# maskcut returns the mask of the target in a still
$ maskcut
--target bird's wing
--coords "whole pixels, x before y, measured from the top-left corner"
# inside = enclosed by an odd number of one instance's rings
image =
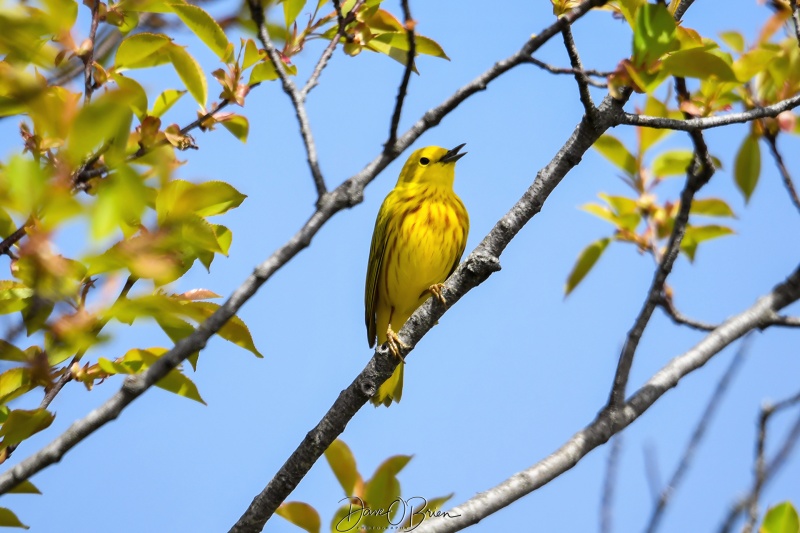
[[[379,212],[376,221],[371,243],[365,289],[365,320],[369,345],[372,348],[375,344],[377,335],[376,328],[376,310],[378,298],[378,281],[385,253],[387,238],[387,226],[390,217],[386,211],[386,199]]]

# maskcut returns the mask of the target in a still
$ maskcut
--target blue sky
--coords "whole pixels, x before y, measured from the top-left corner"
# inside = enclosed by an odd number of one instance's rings
[[[409,149],[366,189],[364,203],[336,215],[303,252],[276,274],[240,312],[265,359],[215,339],[202,354],[194,379],[207,406],[154,389],[56,464],[33,478],[43,496],[6,496],[3,503],[36,531],[224,531],[231,525],[370,358],[363,321],[363,283],[376,209],[395,181]],[[653,271],[652,260],[623,245],[611,246],[593,271],[568,299],[562,287],[580,249],[611,232],[610,226],[577,208],[602,193],[627,193],[615,169],[591,150],[501,256],[503,269],[456,304],[409,356],[403,402],[388,409],[365,406],[343,433],[365,478],[391,454],[415,455],[400,476],[404,496],[453,494],[454,505],[544,458],[592,419],[607,399],[620,347],[642,304]],[[276,82],[253,89],[242,112],[250,118],[250,139],[243,145],[224,130],[195,134],[200,150],[182,154],[188,163],[178,173],[184,180],[227,180],[248,197],[242,206],[218,219],[235,234],[229,258],[216,259],[209,274],[197,267],[175,285],[176,292],[201,287],[227,296],[260,263],[295,233],[313,211],[315,193],[289,100]],[[458,162],[456,189],[471,214],[468,253],[517,200],[570,134],[582,113],[573,78],[520,66],[465,102],[413,146],[466,144],[469,155]],[[800,221],[762,144],[762,180],[747,207],[732,184],[733,157],[748,127],[739,125],[707,132],[708,145],[724,166],[699,196],[727,199],[739,217],[731,223],[738,234],[701,246],[694,264],[680,258],[669,281],[684,314],[716,322],[749,306],[796,267]],[[758,406],[798,392],[798,332],[774,329],[759,333],[695,459],[695,464],[665,515],[661,531],[704,531],[716,528],[732,502],[750,486]],[[452,61],[422,56],[411,83],[400,131],[502,57],[507,57],[553,20],[549,2],[510,1],[492,8],[451,1],[411,3],[419,32],[440,42]],[[365,52],[353,59],[337,51],[307,103],[323,172],[331,189],[375,158],[385,140],[402,67],[389,58]],[[728,349],[668,393],[625,432],[614,510],[615,531],[641,531],[650,515],[653,501],[644,470],[644,449],[652,449],[663,481],[669,477],[703,407],[736,350]],[[602,447],[554,482],[473,527],[471,531],[597,531],[607,447]],[[630,27],[600,11],[584,17],[573,30],[586,67],[609,70],[630,54]],[[674,325],[658,310],[643,338],[631,375],[631,391],[703,335]],[[742,30],[750,44],[771,12],[749,0],[724,10],[719,3],[697,2],[683,22],[710,38],[727,29]],[[111,395],[122,382],[111,379],[90,393],[71,383],[51,406],[58,416],[50,429],[23,444],[11,462],[25,458]],[[326,462],[319,462],[290,497],[316,506],[327,525],[343,495]],[[145,323],[132,329],[118,328],[119,340],[88,355],[114,358],[130,347],[169,346],[160,330]],[[800,459],[795,456],[764,494],[762,503],[800,502]],[[152,74],[136,76],[153,94],[180,82],[165,66]],[[210,53],[189,34],[176,36],[209,72],[218,67]],[[538,52],[535,57],[562,67],[569,63],[559,37]],[[325,42],[315,42],[295,59],[303,82]],[[164,120],[184,125],[195,118],[194,104],[186,97]],[[17,149],[16,120],[0,121],[3,155]],[[797,138],[779,138],[788,166],[800,178]],[[769,435],[768,450],[774,449],[797,412],[777,417]],[[63,235],[62,250],[86,250],[82,234]],[[682,182],[676,178],[658,189],[659,197],[676,198]],[[675,133],[661,144],[665,147],[691,147],[688,135]],[[275,516],[265,531],[301,531]],[[620,126],[612,134],[631,142],[635,130]],[[387,9],[399,14],[399,3],[386,2]]]

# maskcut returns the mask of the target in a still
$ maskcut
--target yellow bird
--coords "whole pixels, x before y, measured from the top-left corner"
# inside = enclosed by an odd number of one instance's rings
[[[365,316],[369,346],[386,343],[391,352],[399,357],[402,344],[396,333],[419,306],[433,294],[444,303],[441,292],[442,284],[458,265],[465,248],[469,227],[469,217],[464,205],[453,189],[456,162],[467,153],[458,153],[465,143],[450,150],[434,146],[418,149],[409,157],[402,170],[395,187],[386,197],[378,213],[371,243],[365,288]],[[399,402],[402,394],[404,364],[400,364],[372,399],[372,404],[390,406],[392,401]]]

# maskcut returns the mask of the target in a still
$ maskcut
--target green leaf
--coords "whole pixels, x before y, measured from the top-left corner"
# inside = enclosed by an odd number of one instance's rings
[[[745,138],[736,155],[734,172],[736,185],[742,194],[746,203],[749,201],[758,182],[761,168],[761,158],[760,149],[757,136],[750,134]]]
[[[692,203],[690,210],[690,214],[718,217],[735,217],[734,213],[728,204],[723,200],[716,198],[709,198],[707,199],[695,199]]]
[[[5,170],[4,177],[5,185],[10,203],[13,209],[28,216],[32,212],[36,212],[46,192],[48,179],[40,165],[32,159],[18,154],[13,154]]]
[[[624,171],[629,176],[634,176],[637,172],[637,164],[636,160],[619,139],[609,134],[604,134],[597,140],[593,146],[598,152],[616,166]]]
[[[588,245],[579,255],[575,265],[569,275],[565,287],[565,295],[569,295],[578,285],[594,266],[611,241],[611,238],[603,238]]]
[[[114,64],[118,69],[127,68],[142,68],[162,64],[168,61],[168,57],[163,53],[163,49],[172,43],[167,36],[162,34],[144,33],[138,33],[124,39],[120,44],[116,53]]]
[[[679,45],[676,36],[676,23],[664,4],[647,4],[642,5],[635,13],[633,44],[633,63],[638,66],[648,66],[657,60],[666,53],[675,50]]]
[[[0,339],[0,360],[19,362],[26,362],[28,359],[22,350],[14,345],[4,340]]]
[[[779,54],[782,50],[762,45],[758,48],[749,51],[741,56],[733,63],[732,67],[737,79],[741,82],[747,82],[760,73],[765,72],[770,64]]]
[[[217,333],[220,337],[249,351],[260,358],[264,356],[255,348],[249,329],[246,325],[239,317],[234,315]],[[190,301],[192,302],[182,302],[184,313],[195,321],[200,322],[206,319],[219,309],[220,305],[212,302]]]
[[[201,106],[205,106],[207,99],[207,81],[199,64],[183,47],[171,43],[166,49],[170,60],[180,78],[186,86],[189,92]]]
[[[648,128],[644,127],[638,129],[640,137],[640,153],[644,154],[652,146],[667,135],[671,133],[671,130],[665,129]],[[645,115],[660,117],[667,117],[669,114],[667,107],[664,103],[652,96],[648,95],[644,110]]]
[[[305,5],[306,0],[284,0],[282,1],[285,20],[286,28],[290,28]]]
[[[306,503],[300,502],[286,502],[277,507],[276,514],[284,518],[291,523],[310,533],[320,533],[321,523],[319,514],[313,507]]]
[[[617,215],[625,215],[634,213],[638,213],[638,205],[635,199],[621,196],[608,195],[604,193],[599,193],[598,196],[608,203],[614,210]]]
[[[204,217],[222,214],[240,205],[246,197],[229,184],[221,181],[211,181],[198,184],[194,184],[181,180],[172,180],[160,191],[156,201],[156,207],[159,223],[163,224],[171,220],[180,220],[190,215]]]
[[[397,477],[398,473],[408,464],[412,457],[405,455],[397,455],[389,458],[379,465],[371,479],[365,485],[365,500],[371,506],[387,509],[390,503],[400,497],[400,486]],[[385,526],[387,517],[384,516],[375,518],[380,518]],[[372,521],[367,520],[365,525],[370,526]],[[393,518],[396,514],[392,512],[389,518]],[[394,511],[399,510],[395,507]]]
[[[787,501],[770,508],[767,512],[761,527],[758,533],[798,533],[800,530],[800,519],[796,510],[792,504]]]
[[[16,367],[5,371],[0,376],[0,405],[3,405],[27,392],[32,389],[30,378],[30,369],[23,367]]]
[[[265,81],[272,81],[278,79],[279,76],[274,66],[268,57],[254,66],[248,83],[250,86]],[[297,75],[297,66],[284,64],[284,69],[288,75]]]
[[[28,305],[28,301],[34,294],[33,289],[22,283],[9,280],[0,280],[0,314],[7,314],[23,310]]]
[[[121,88],[117,90],[108,92],[95,99],[88,105],[81,108],[72,124],[68,138],[68,152],[73,162],[79,162],[84,160],[102,146],[114,144],[120,150],[124,150],[127,144],[132,118],[132,103],[136,95]]]
[[[24,410],[16,409],[10,412],[7,419],[0,428],[0,435],[3,439],[1,445],[5,447],[11,446],[19,443],[28,438],[32,435],[48,427],[56,416],[45,409]]]
[[[119,73],[112,72],[109,76],[116,82],[119,87],[131,95],[130,104],[132,110],[139,120],[143,120],[147,113],[148,106],[147,95],[143,87],[138,82]]]
[[[687,226],[684,237],[681,243],[681,251],[686,254],[690,261],[694,261],[698,245],[702,242],[732,234],[735,232],[732,229],[725,226],[715,225],[706,225],[704,226]]]
[[[28,480],[24,480],[13,488],[8,491],[8,493],[23,494],[42,494],[36,486]]]
[[[206,405],[199,392],[195,384],[176,367],[168,373],[165,377],[155,383],[157,387]],[[133,349],[128,351],[123,358],[124,365],[133,370],[126,373],[136,373],[144,371],[151,366],[162,356],[168,351],[163,348],[151,348],[146,350],[140,349]]]
[[[244,116],[235,114],[227,117],[225,119],[220,121],[221,125],[227,129],[231,133],[239,140],[244,143],[247,139],[249,131],[249,124],[248,119]]]
[[[728,82],[737,82],[737,77],[730,64],[720,57],[702,48],[694,48],[686,50],[680,50],[669,55],[662,60],[662,69],[672,75],[677,76],[704,79],[715,77],[721,81]]]
[[[355,459],[349,447],[341,440],[337,438],[328,448],[324,453],[325,457],[334,473],[345,494],[349,496],[354,494],[354,488],[360,479],[360,475],[358,472]]]
[[[177,4],[170,5],[173,11],[195,35],[215,53],[219,59],[225,62],[230,60],[230,53],[229,42],[224,32],[217,22],[204,10],[197,6],[183,3]]]
[[[141,222],[141,217],[148,203],[149,192],[141,177],[129,166],[122,166],[99,183],[96,192],[97,200],[92,209],[92,234],[94,238],[104,238],[119,228],[127,234],[137,231]]]
[[[678,175],[685,175],[694,158],[694,154],[691,150],[677,149],[664,151],[654,158],[652,165],[652,172],[655,177],[660,178]]]
[[[0,207],[0,239],[3,239],[11,235],[17,228],[15,223],[6,210]]]
[[[402,56],[404,57],[401,63],[405,64],[409,47],[407,32],[402,32],[388,32],[377,35],[368,42],[368,46],[382,53],[391,55],[390,50],[395,49],[403,52]],[[424,54],[449,60],[449,58],[439,44],[431,39],[420,35],[415,35],[415,50],[417,55]]]
[[[188,91],[182,90],[169,89],[164,91],[157,97],[152,109],[149,114],[155,117],[161,117]]]
[[[29,529],[29,526],[23,524],[13,512],[9,508],[0,507],[0,527],[14,527],[18,528]]]
[[[253,39],[247,39],[244,43],[244,55],[241,66],[242,70],[245,70],[265,57],[265,52],[259,50],[256,45]]]
[[[745,40],[742,34],[738,32],[734,31],[726,31],[720,33],[720,37],[726,45],[736,52],[741,53],[743,52],[746,46]]]
[[[226,227],[222,225],[211,224],[213,230],[222,253],[227,257],[232,241],[232,232]]]

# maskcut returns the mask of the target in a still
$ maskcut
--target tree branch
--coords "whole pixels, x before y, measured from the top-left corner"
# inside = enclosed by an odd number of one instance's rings
[[[96,35],[99,21],[99,12],[100,0],[93,0],[90,6],[91,12],[91,19],[90,30],[88,39],[89,45],[89,49],[80,57],[84,64],[84,105],[88,105],[91,100],[92,94],[95,88],[93,79],[92,70],[94,62],[94,51]]]
[[[724,348],[754,329],[762,328],[773,314],[800,298],[800,265],[787,278],[749,308],[727,320],[687,352],[671,360],[630,398],[620,411],[620,415],[613,421],[604,410],[588,425],[572,437],[557,450],[531,467],[512,476],[500,484],[447,511],[447,517],[427,519],[416,529],[414,533],[448,533],[458,531],[476,523],[546,484],[578,464],[583,457],[621,431],[642,415],[664,394],[679,383],[682,378],[700,368]]]
[[[615,490],[617,482],[619,463],[619,459],[622,449],[622,435],[618,433],[611,441],[611,446],[609,450],[606,465],[606,473],[601,501],[600,524],[600,533],[612,533],[613,529],[613,506]]]
[[[411,74],[414,68],[416,52],[416,42],[414,30],[415,22],[411,16],[408,0],[402,0],[402,7],[404,15],[404,25],[407,34],[408,50],[405,68],[402,80],[398,89],[395,106],[390,125],[389,136],[384,146],[384,150],[389,150],[396,142],[398,129],[403,105],[407,92]]]
[[[763,136],[769,146],[785,187],[793,204],[800,212],[800,198],[795,187],[791,176],[777,147],[777,139],[775,134],[771,132],[765,127]]]
[[[542,69],[554,74],[565,74],[574,75],[580,73],[584,74],[586,78],[586,82],[590,85],[600,88],[607,88],[607,83],[591,79],[590,76],[600,77],[605,78],[613,73],[611,72],[604,72],[592,69],[585,69],[581,71],[571,68],[555,67],[530,56],[526,61]]]
[[[664,311],[676,324],[689,326],[690,327],[702,331],[711,331],[717,328],[718,325],[708,323],[692,319],[680,313],[670,298],[663,294],[662,295],[658,303],[658,304]]]
[[[800,12],[798,11],[798,7],[797,0],[789,0],[790,5],[792,13],[793,24],[798,45],[800,45]]]
[[[634,114],[621,111],[617,117],[616,124],[649,127],[659,129],[669,129],[683,131],[692,131],[708,129],[738,123],[743,123],[766,117],[774,117],[784,111],[792,109],[800,105],[800,95],[796,95],[772,105],[748,110],[743,112],[708,117],[680,120]]]
[[[355,15],[362,5],[364,4],[365,0],[358,0],[346,16],[342,15],[340,0],[333,0],[338,20],[338,31],[324,51],[305,85],[299,93],[301,100],[305,101],[309,93],[318,83],[319,78],[323,70],[327,65],[341,37],[346,37],[346,26],[355,20]]]
[[[581,102],[587,115],[592,119],[596,109],[589,90],[589,80],[584,71],[571,30],[570,26],[566,26],[561,31],[565,47],[567,51],[574,73],[574,77],[577,83]]]
[[[691,130],[690,135],[694,145],[694,160],[687,172],[686,183],[682,192],[679,211],[675,218],[673,228],[664,254],[660,261],[643,306],[628,334],[620,356],[608,405],[612,415],[623,405],[628,381],[635,353],[642,335],[657,305],[663,298],[664,285],[679,254],[681,244],[688,222],[691,205],[695,195],[713,176],[715,168],[701,132]],[[676,89],[679,99],[684,100],[688,98],[684,80],[676,77]]]
[[[273,44],[268,32],[263,9],[260,0],[247,0],[252,19],[257,28],[259,38],[281,81],[284,92],[288,95],[294,106],[301,134],[306,150],[307,160],[318,195],[318,205],[322,203],[323,199],[327,194],[324,178],[320,169],[314,140],[304,102],[304,95],[302,91],[298,90],[286,71],[280,54]]]
[[[725,372],[717,384],[696,426],[679,462],[668,483],[661,491],[646,530],[649,533],[654,533],[657,529],[667,505],[683,479],[690,465],[696,450],[705,435],[706,430],[733,378],[748,352],[751,337],[749,333],[743,340]]]
[[[754,500],[757,504],[758,497],[757,492],[764,489],[781,469],[791,454],[800,438],[800,414],[773,458],[764,468],[760,480],[758,473],[754,479],[753,484],[747,496],[739,500],[729,511],[719,530],[720,533],[730,533],[740,514],[751,509]],[[800,402],[800,393],[773,405],[762,408],[761,417],[767,408],[772,408],[772,414],[790,407]],[[762,438],[760,428],[758,439]]]
[[[517,65],[559,32],[564,25],[573,23],[594,7],[604,4],[606,0],[586,0],[529,40],[518,52],[496,64],[457,91],[438,106],[430,110],[399,138],[390,152],[385,150],[357,174],[333,190],[294,236],[257,267],[251,275],[233,292],[219,309],[143,373],[126,378],[121,389],[98,408],[74,423],[61,435],[44,448],[0,475],[0,494],[6,493],[21,482],[61,459],[68,451],[105,424],[117,418],[126,407],[190,355],[206,346],[207,342],[270,277],[308,245],[319,230],[333,215],[362,201],[364,188],[403,151],[426,131],[437,124],[467,98],[486,88],[489,83]],[[541,204],[568,171],[580,161],[580,155],[586,151],[601,133],[585,126],[576,132],[554,161],[543,170],[525,196],[533,203],[513,208],[495,228],[491,236],[505,240],[504,247],[516,233],[513,229],[519,216],[522,224],[541,209]],[[486,276],[499,266],[491,255],[481,249],[461,266],[454,277],[477,280],[479,276]],[[384,380],[390,376],[393,359],[383,351],[377,350],[382,356],[373,358],[365,371],[370,376],[369,383],[374,392],[378,366]],[[316,453],[316,459],[338,434],[336,425],[323,425],[328,443],[321,442],[292,455],[308,457]],[[414,316],[424,318],[427,329],[408,329],[421,318],[410,321],[403,330],[420,338],[435,322],[426,303]],[[354,395],[362,405],[371,394],[365,396],[363,391]],[[608,113],[612,105],[608,99],[600,109]],[[570,152],[568,148],[578,144],[580,149]],[[447,292],[448,301],[455,303],[453,297]]]

